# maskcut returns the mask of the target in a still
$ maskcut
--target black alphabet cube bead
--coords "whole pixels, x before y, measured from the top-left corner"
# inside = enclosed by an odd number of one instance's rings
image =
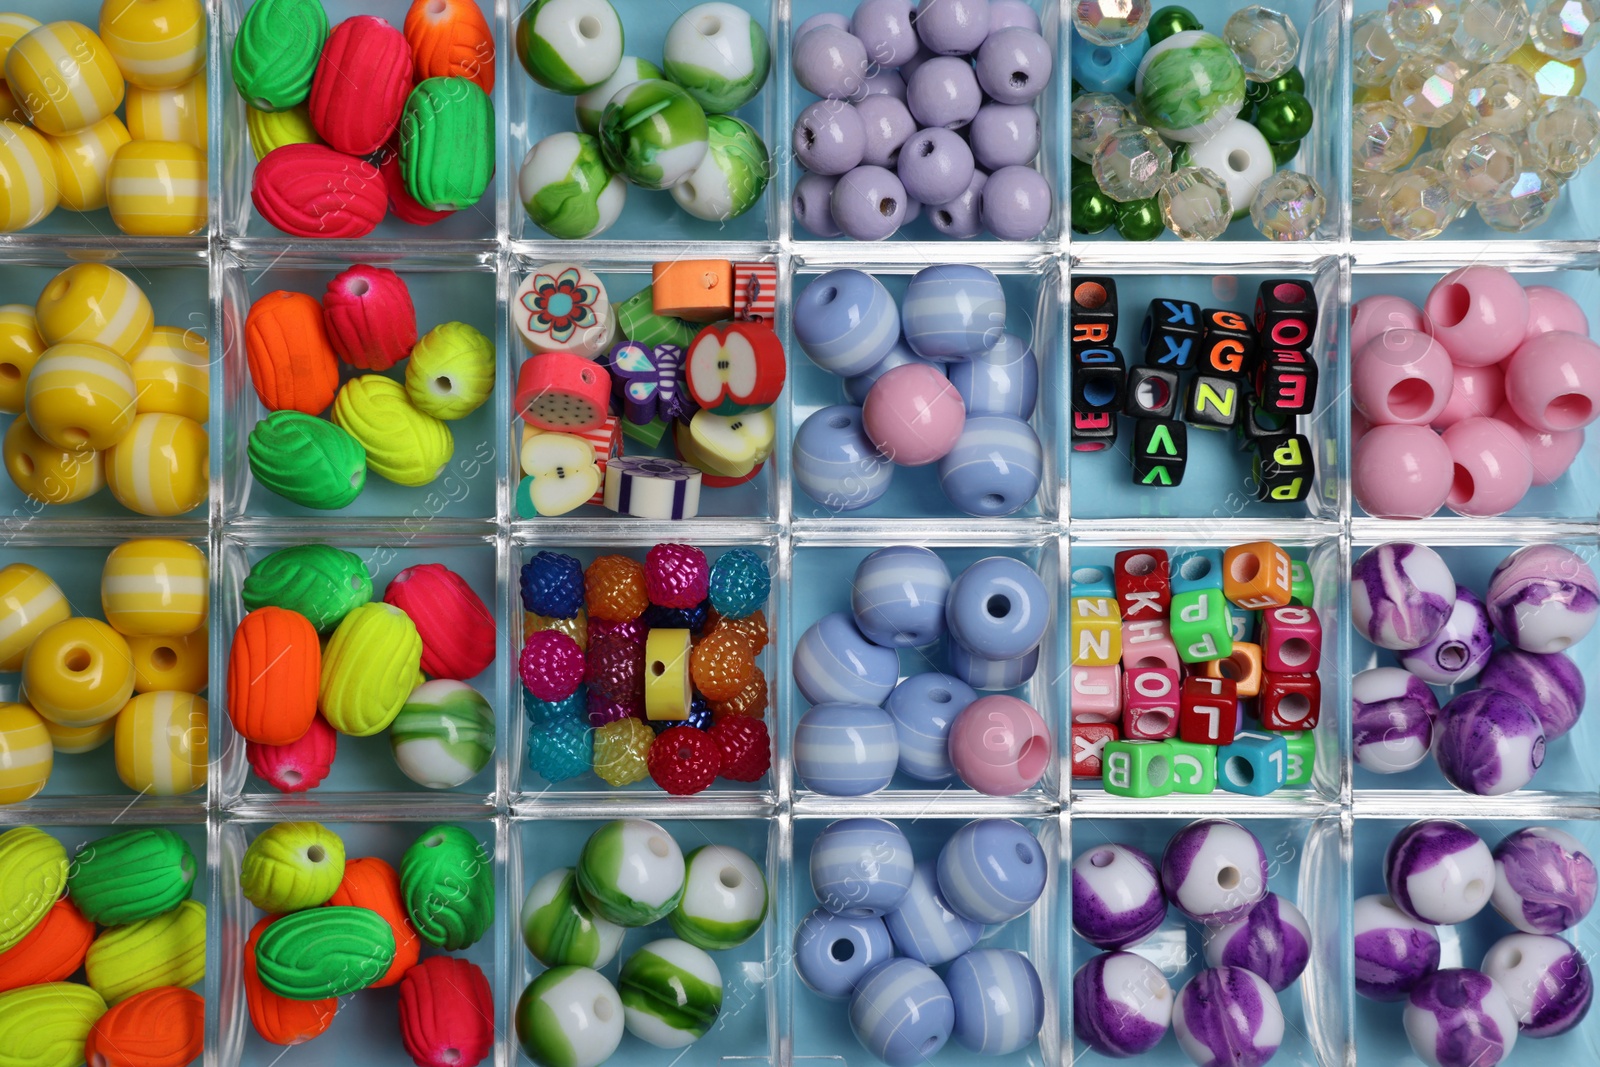
[[[1202,373],[1192,379],[1185,393],[1182,419],[1198,429],[1221,430],[1231,429],[1239,420],[1244,406],[1245,394],[1244,383],[1240,378]]]
[[[1073,451],[1087,453],[1107,450],[1115,444],[1118,435],[1117,412],[1110,410],[1096,411],[1072,411],[1071,416],[1071,447]]]
[[[1175,420],[1139,419],[1135,426],[1133,461],[1133,483],[1141,486],[1170,487],[1181,484],[1187,461],[1187,428],[1184,423]]]
[[[1291,415],[1309,414],[1314,408],[1317,394],[1318,370],[1314,357],[1306,351],[1291,349],[1274,349],[1265,353],[1256,370],[1255,389],[1260,404],[1263,408]]]
[[[1129,370],[1123,413],[1134,418],[1172,419],[1176,416],[1180,393],[1178,372],[1159,367],[1135,366]]]
[[[1309,493],[1315,474],[1314,457],[1309,439],[1300,433],[1261,440],[1257,445],[1252,467],[1257,486],[1257,498],[1264,501],[1291,502],[1303,500]]]
[[[1254,315],[1256,332],[1263,347],[1274,349],[1293,349],[1305,352],[1310,350],[1314,341],[1317,318],[1317,302],[1311,284],[1297,279],[1270,279],[1262,282],[1258,292]]]
[[[1224,309],[1207,309],[1202,314],[1203,331],[1200,347],[1198,366],[1202,373],[1216,375],[1249,376],[1253,368],[1257,345],[1255,332],[1248,321],[1236,312]]]
[[[1109,277],[1078,277],[1071,281],[1069,314],[1070,346],[1074,351],[1080,347],[1095,348],[1109,348],[1116,344],[1118,323],[1118,300],[1115,280]]]
[[[1143,361],[1146,365],[1177,371],[1193,366],[1202,333],[1201,310],[1198,304],[1188,301],[1159,298],[1151,301],[1141,328],[1141,343],[1143,347]]]
[[[1119,411],[1123,406],[1126,391],[1127,377],[1126,363],[1120,351],[1111,347],[1075,349],[1072,354],[1072,385],[1071,402],[1073,411]]]

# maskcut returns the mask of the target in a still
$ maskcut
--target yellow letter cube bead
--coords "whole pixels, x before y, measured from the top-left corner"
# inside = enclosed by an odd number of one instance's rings
[[[26,416],[37,434],[49,443],[68,450],[104,450],[119,442],[130,430],[134,416],[134,381],[130,365],[119,355],[98,345],[70,342],[51,346],[40,357],[28,379],[25,395]]]
[[[20,491],[32,499],[48,504],[69,504],[88,498],[105,486],[105,453],[92,451],[74,451],[61,449],[46,442],[36,434],[26,418],[14,419],[3,440],[3,456],[6,470]]]
[[[187,142],[205,153],[208,145],[207,81],[203,71],[194,78],[180,85],[164,89],[141,89],[130,85],[125,108],[129,133],[136,140]]]
[[[172,690],[196,693],[206,688],[208,682],[207,637],[208,627],[202,625],[190,634],[179,636],[135,636],[127,639],[134,662],[135,692],[140,693],[162,690]]]
[[[9,304],[0,306],[0,411],[18,413],[23,411],[25,403],[25,389],[28,376],[39,357],[47,347],[38,333],[34,309],[30,305]]]
[[[28,32],[13,45],[5,59],[5,80],[32,122],[42,132],[58,136],[86,127],[115,112],[124,97],[125,83],[113,57],[98,34],[79,22],[63,21],[46,24]]]
[[[106,193],[113,221],[126,234],[152,236],[180,236],[198,233],[205,228],[208,215],[207,168],[205,154],[192,144],[174,141],[137,141],[120,148],[112,163]]]
[[[123,636],[100,620],[78,616],[53,625],[38,636],[28,650],[22,665],[22,683],[30,703],[42,716],[68,726],[89,726],[118,715],[133,693],[133,669],[130,651]]]
[[[168,326],[158,326],[153,331],[150,340],[132,359],[131,368],[135,387],[136,407],[139,413],[158,412],[179,415],[203,424],[209,418],[209,347],[204,336],[194,331]]]
[[[105,0],[100,12],[99,28],[101,37],[124,77],[130,83],[145,89],[171,88],[189,81],[205,64],[206,13],[199,0]]]
[[[116,716],[100,723],[84,727],[70,727],[61,725],[46,719],[42,720],[49,735],[54,749],[58,754],[77,755],[93,751],[112,739],[115,730]]]
[[[276,148],[293,144],[321,144],[321,139],[313,127],[307,104],[300,104],[283,111],[269,112],[247,105],[247,124],[251,145],[258,162]]]
[[[0,671],[18,671],[21,667],[25,653],[36,637],[46,629],[70,617],[70,607],[60,587],[42,570],[27,563],[13,563],[0,570]]]
[[[207,779],[208,741],[207,701],[195,695],[169,691],[159,691],[136,695],[117,716],[114,749],[118,775],[128,788],[160,796],[182,795],[204,785]]]
[[[48,282],[35,305],[39,333],[48,345],[71,341],[95,343],[112,350],[129,360],[147,342],[154,326],[153,311],[146,295],[127,275],[116,269],[99,263],[82,263],[65,269]]]
[[[57,182],[50,148],[45,138],[33,129],[11,121],[0,122],[0,231],[11,232],[31,227],[51,213],[58,204]]]
[[[130,433],[106,453],[105,478],[114,497],[127,509],[149,516],[169,516],[185,514],[206,501],[209,488],[209,440],[205,429],[192,419],[165,413],[136,414]]]
[[[127,541],[113,549],[104,563],[101,586],[102,609],[109,624],[124,636],[180,636],[195,632],[206,620],[209,604],[209,581],[206,555],[196,544],[164,538],[142,538]]]
[[[1107,597],[1073,597],[1071,601],[1071,618],[1072,664],[1079,666],[1110,666],[1121,660],[1121,620],[1117,600]]]
[[[44,719],[26,704],[0,703],[0,804],[11,804],[26,800],[37,794],[45,785],[53,765],[54,749]]]
[[[47,139],[56,175],[59,205],[69,210],[83,212],[92,211],[106,206],[107,179],[113,158],[119,149],[130,141],[130,133],[114,113],[78,131]]]

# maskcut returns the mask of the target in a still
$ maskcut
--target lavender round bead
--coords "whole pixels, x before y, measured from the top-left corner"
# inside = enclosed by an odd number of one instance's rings
[[[1524,547],[1506,557],[1491,574],[1486,597],[1490,620],[1510,644],[1525,651],[1543,653],[1563,651],[1586,635],[1600,616],[1600,585],[1588,564],[1572,551],[1560,545],[1542,544]]]
[[[979,48],[989,33],[989,0],[921,0],[912,16],[913,25],[921,41],[930,51],[942,56],[962,56],[970,54]]]
[[[1564,653],[1533,653],[1507,647],[1494,653],[1478,679],[1478,687],[1506,692],[1520,699],[1534,711],[1542,723],[1547,742],[1566,734],[1573,728],[1582,712],[1586,698],[1586,685],[1579,667]]]
[[[1094,957],[1078,969],[1073,979],[1075,1035],[1097,1053],[1116,1058],[1132,1057],[1153,1050],[1166,1035],[1174,1009],[1171,988],[1162,972],[1148,960],[1129,952],[1109,952]]]
[[[1130,947],[1150,936],[1165,920],[1167,903],[1154,863],[1141,850],[1121,844],[1105,844],[1093,848],[1077,857],[1072,864],[1072,924],[1075,931],[1088,942],[1100,948],[1115,949]]]
[[[1007,332],[995,346],[975,356],[971,360],[948,365],[948,377],[964,401],[968,415],[1005,415],[1024,420],[1030,418],[1036,405],[1039,382],[1038,360],[1027,341],[1015,334]]]
[[[1352,917],[1354,940],[1354,984],[1358,994],[1373,1000],[1387,1002],[1403,1000],[1420,982],[1438,969],[1441,957],[1441,947],[1436,928],[1402,913],[1387,895],[1370,895],[1355,900]]]
[[[923,63],[907,76],[907,104],[911,113],[923,127],[957,128],[970,123],[980,108],[983,98],[972,66],[964,60],[945,56],[937,56]]]
[[[906,95],[906,85],[903,77],[897,69],[880,68],[872,71],[865,82],[863,98],[874,96],[886,96],[903,102]]]
[[[1479,689],[1453,697],[1441,710],[1435,733],[1434,756],[1445,778],[1462,791],[1485,796],[1500,795],[1526,786],[1544,761],[1545,738],[1540,720],[1528,706],[1514,696],[1495,690]]]
[[[1028,166],[1007,166],[990,173],[981,193],[980,210],[985,227],[1000,240],[1024,241],[1036,239],[1048,225],[1052,207],[1052,200],[1049,184],[1040,173]]]
[[[819,24],[796,37],[792,49],[792,67],[795,78],[803,88],[821,97],[844,99],[859,98],[863,93],[869,65],[866,50],[862,42],[843,28],[830,22]]]
[[[948,1041],[955,1024],[955,1011],[951,996],[943,981],[931,968],[910,959],[890,959],[863,977],[851,999],[848,1015],[852,1030],[865,1049],[890,1067],[915,1067],[928,1061]]]
[[[977,164],[990,171],[1008,166],[1030,164],[1037,156],[1041,138],[1038,114],[1032,106],[991,103],[982,106],[968,128],[967,135]]]
[[[904,146],[898,156],[897,173],[908,196],[921,203],[943,204],[957,197],[970,183],[975,167],[972,151],[967,142],[952,130],[933,127],[918,132]]]
[[[1595,863],[1573,836],[1552,827],[1535,826],[1519,829],[1502,840],[1494,849],[1495,879],[1491,902],[1495,910],[1516,928],[1527,933],[1554,934],[1577,926],[1592,909],[1597,896],[1597,872]]]
[[[1169,901],[1188,917],[1202,923],[1226,923],[1239,917],[1266,895],[1268,878],[1266,854],[1259,840],[1248,829],[1230,820],[1206,819],[1192,823],[1171,837],[1161,862],[1161,881]]]
[[[847,401],[854,406],[863,404],[867,394],[875,381],[890,369],[910,363],[935,364],[916,355],[902,339],[897,341],[880,362],[870,369],[859,374],[847,377],[843,380],[843,390]]]
[[[833,612],[820,618],[805,630],[795,645],[792,666],[795,683],[806,699],[814,704],[838,702],[880,706],[896,685],[899,675],[898,654],[893,650],[873,643],[859,631],[851,613]]]
[[[862,165],[841,176],[833,191],[831,205],[833,217],[845,234],[856,240],[875,241],[890,237],[906,220],[909,199],[903,185],[894,173],[882,167]]]
[[[908,0],[862,0],[851,17],[850,30],[862,42],[871,63],[882,68],[897,68],[920,50],[920,41],[912,24],[912,9]]]
[[[894,167],[905,142],[917,132],[917,125],[903,100],[890,95],[874,94],[866,97],[856,105],[856,111],[863,125],[864,137],[864,150],[862,161],[868,164],[883,167]]]
[[[803,982],[818,995],[834,1000],[848,999],[863,976],[879,964],[893,957],[893,944],[880,917],[839,917],[820,907],[809,913],[796,929],[794,945],[796,971]]]
[[[944,612],[952,581],[949,569],[942,558],[924,546],[893,545],[870,553],[857,565],[851,585],[852,611],[858,628],[871,642],[886,647],[921,647],[934,643],[945,631]]]
[[[1431,639],[1448,621],[1458,587],[1443,559],[1429,547],[1409,542],[1389,542],[1368,550],[1352,564],[1351,587],[1352,624],[1371,642],[1383,648],[1402,650],[1417,648]]]
[[[959,678],[935,671],[912,676],[899,683],[886,701],[885,708],[894,719],[899,747],[899,770],[908,776],[925,782],[947,782],[956,776],[948,753],[948,736],[956,715],[979,697],[975,689]]]
[[[930,207],[930,220],[935,229],[946,236],[964,240],[983,233],[981,210],[981,193],[988,176],[981,170],[976,169],[967,187],[958,197],[947,203]]]
[[[1275,993],[1261,977],[1240,967],[1202,969],[1176,996],[1172,1025],[1180,1047],[1195,1063],[1209,1067],[1260,1067],[1274,1056],[1284,1036],[1284,1019]]]
[[[1391,899],[1401,912],[1421,922],[1444,925],[1463,922],[1477,914],[1488,903],[1495,879],[1494,862],[1487,845],[1467,826],[1452,820],[1433,819],[1414,822],[1400,831],[1390,842],[1384,858],[1385,880]]]
[[[1439,707],[1432,691],[1422,680],[1399,668],[1381,667],[1363,671],[1352,680],[1351,692],[1352,702],[1351,721],[1353,756],[1358,765],[1378,774],[1400,773],[1420,765],[1430,750]]]
[[[894,823],[874,818],[851,818],[834,821],[819,834],[809,852],[809,873],[813,893],[825,910],[848,918],[881,917],[902,903],[913,879],[914,856],[908,839]]]
[[[807,172],[799,177],[792,194],[791,207],[795,219],[806,231],[818,238],[829,239],[841,236],[843,232],[832,217],[831,197],[838,178]]]
[[[1031,831],[1015,821],[1004,819],[981,819],[967,823],[950,836],[940,852],[937,864],[938,885],[946,901],[956,913],[983,924],[999,925],[1025,914],[1042,895],[1048,874],[1048,862],[1042,847]]]
[[[1265,979],[1274,991],[1281,992],[1296,981],[1309,963],[1311,947],[1310,928],[1304,916],[1294,904],[1270,892],[1240,918],[1221,927],[1208,927],[1205,934],[1204,954],[1207,964],[1213,967],[1242,967]]]
[[[1518,933],[1501,938],[1486,953],[1481,968],[1499,987],[1509,1002],[1521,1034],[1531,1038],[1547,1038],[1568,1032],[1578,1025],[1587,1014],[1593,1000],[1594,986],[1591,971],[1582,954],[1566,940],[1553,936]]]
[[[1037,33],[1041,31],[1041,23],[1037,12],[1024,0],[990,0],[988,9],[989,17],[989,32],[994,33],[1009,27],[1021,27]]]
[[[983,926],[959,915],[950,908],[938,888],[935,859],[917,862],[909,889],[898,906],[884,918],[895,946],[900,954],[931,966],[947,963],[969,950],[983,934]]]
[[[855,107],[846,101],[828,99],[814,102],[803,110],[797,119],[792,132],[792,144],[797,161],[810,172],[832,176],[842,175],[860,164],[865,154],[866,138],[864,125]]]
[[[794,40],[798,41],[812,30],[823,26],[827,26],[847,31],[850,29],[850,20],[844,15],[837,12],[824,12],[812,16],[803,21],[796,29],[794,33]]]
[[[1457,585],[1455,604],[1444,626],[1422,646],[1403,652],[1399,657],[1401,666],[1426,682],[1438,685],[1456,685],[1476,677],[1486,665],[1493,650],[1494,637],[1484,602],[1468,588]]]
[[[795,334],[801,348],[814,363],[830,372],[847,378],[875,368],[900,338],[901,320],[894,298],[876,277],[855,269],[845,268],[827,272],[808,283],[795,302]]]
[[[1461,968],[1441,970],[1423,980],[1411,993],[1402,1018],[1413,1051],[1430,1067],[1494,1067],[1512,1052],[1517,1036],[1517,1020],[1506,995],[1491,978],[1481,972]]]
[[[976,57],[976,75],[979,85],[990,98],[1002,104],[1026,104],[1032,102],[1049,85],[1053,64],[1050,47],[1039,33],[1023,28],[1008,28],[989,35],[978,50]]]

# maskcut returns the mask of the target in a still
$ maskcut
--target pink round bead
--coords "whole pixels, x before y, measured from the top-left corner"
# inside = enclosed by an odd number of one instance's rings
[[[1380,294],[1358,301],[1352,306],[1349,344],[1351,353],[1359,352],[1371,340],[1390,330],[1402,329],[1426,332],[1423,312],[1409,301],[1397,296]]]
[[[1523,422],[1507,404],[1503,404],[1493,417],[1514,427],[1524,439],[1533,468],[1533,486],[1551,485],[1568,470],[1582,448],[1585,438],[1585,430],[1547,431],[1537,430]]]
[[[1449,428],[1442,436],[1454,466],[1453,479],[1446,502],[1453,511],[1466,516],[1489,516],[1503,514],[1519,504],[1532,485],[1533,471],[1522,436],[1512,427],[1492,417],[1468,418]]]
[[[1364,437],[1372,428],[1372,423],[1358,410],[1352,408],[1350,415],[1350,436],[1352,447]]]
[[[1491,417],[1504,401],[1504,371],[1498,363],[1482,366],[1455,366],[1450,396],[1442,412],[1432,422],[1433,429],[1441,431],[1469,417]]]
[[[703,551],[691,545],[664,543],[653,547],[648,551],[645,562],[647,596],[651,603],[669,609],[693,609],[709,595],[709,564]]]
[[[1507,400],[1522,421],[1537,429],[1554,431],[1580,429],[1600,415],[1600,347],[1583,335],[1558,331],[1543,334],[1524,342],[1505,366],[1505,385]]]
[[[1589,323],[1586,315],[1577,301],[1562,291],[1549,286],[1531,285],[1524,288],[1529,304],[1529,316],[1525,340],[1543,333],[1559,331],[1577,333],[1585,336],[1589,335]]]
[[[863,427],[870,440],[890,461],[903,466],[921,466],[936,462],[951,451],[964,428],[966,411],[962,397],[940,367],[919,362],[902,365],[887,371],[872,384],[863,406]]]
[[[1031,705],[1018,698],[1002,695],[980,697],[956,715],[948,736],[948,754],[956,773],[967,786],[988,795],[1007,796],[1021,793],[1036,784],[1044,774],[1052,757],[1053,745],[1046,722]]]
[[[1450,450],[1436,432],[1423,425],[1386,425],[1371,428],[1354,447],[1352,453],[1352,491],[1357,503],[1371,516],[1387,519],[1413,519],[1429,517],[1443,506],[1451,487],[1453,468]]]
[[[1524,340],[1529,316],[1528,300],[1521,285],[1502,268],[1473,266],[1459,269],[1443,277],[1431,290],[1424,306],[1429,331],[1447,350],[1455,363],[1465,366],[1479,366],[1497,362],[1510,354]]]
[[[1449,399],[1454,373],[1450,358],[1444,347],[1428,335],[1417,331],[1399,329],[1389,331],[1369,341],[1355,356],[1352,367],[1352,398],[1355,405],[1374,424],[1404,424],[1427,425],[1437,418]]]
[[[560,631],[534,631],[528,635],[519,659],[519,673],[524,686],[537,698],[549,702],[561,701],[572,695],[584,679],[586,664],[584,653],[570,636]]]

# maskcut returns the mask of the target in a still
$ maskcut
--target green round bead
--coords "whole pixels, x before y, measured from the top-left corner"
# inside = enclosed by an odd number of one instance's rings
[[[577,883],[586,902],[596,914],[618,925],[627,927],[646,926],[665,917],[680,903],[686,878],[685,862],[679,846],[665,828],[649,820],[633,818],[610,822],[597,829],[584,844],[577,866]]]
[[[760,201],[774,170],[768,151],[758,132],[746,122],[731,115],[710,114],[705,117],[708,125],[708,148],[705,158],[689,179],[670,190],[680,206],[696,217],[711,221],[725,221],[745,214]]]
[[[264,987],[277,994],[293,1000],[312,1000],[342,996],[365,988],[385,974],[397,953],[393,929],[382,915],[363,907],[329,906],[308,909],[280,917],[263,931],[256,945],[257,971]]]
[[[67,892],[84,916],[101,925],[120,925],[160,916],[189,899],[197,871],[196,860],[188,844],[169,829],[155,828],[129,830],[101,838],[80,848],[68,871]]]
[[[703,950],[677,939],[661,939],[642,946],[622,965],[616,986],[624,1007],[627,1030],[645,1042],[663,1048],[683,1047],[703,1037],[715,1022],[723,1004],[722,978],[714,960]]]
[[[558,239],[576,240],[591,237],[609,227],[620,213],[626,196],[626,183],[620,175],[615,175],[604,160],[598,139],[587,134],[564,132],[546,137],[532,148],[520,167],[518,181],[518,194],[531,221]]]
[[[1186,31],[1170,37],[1150,49],[1142,60],[1138,79],[1137,110],[1147,125],[1171,140],[1194,141],[1207,139],[1236,117],[1245,102],[1246,80],[1238,59],[1219,37],[1200,31]]]
[[[354,553],[327,544],[307,544],[280,549],[262,558],[252,567],[241,588],[241,598],[246,610],[253,611],[270,605],[293,611],[307,618],[321,635],[331,634],[347,613],[371,601],[373,592],[372,578],[364,561]]]
[[[1158,237],[1166,230],[1156,197],[1116,204],[1116,229],[1124,239],[1136,241],[1148,241]]]
[[[676,936],[699,949],[713,951],[734,948],[750,939],[763,925],[768,909],[768,886],[763,872],[750,857],[736,849],[721,845],[705,845],[690,852],[686,858],[687,875],[682,899],[667,919]]]
[[[663,50],[663,67],[666,78],[685,89],[708,114],[725,114],[736,110],[754,98],[766,82],[772,62],[765,28],[741,8],[733,7],[715,16],[721,24],[719,35],[711,35],[701,32],[702,15],[691,17],[680,16],[669,29]]]
[[[694,171],[707,153],[709,130],[704,110],[683,88],[664,80],[644,80],[621,89],[608,104],[601,119],[599,142],[606,164],[636,185],[657,190],[670,188]]]
[[[301,506],[321,510],[335,510],[351,504],[361,493],[367,476],[366,451],[353,436],[333,422],[293,410],[279,410],[268,415],[251,430],[247,443],[247,458],[252,475],[265,488]]]
[[[235,39],[232,55],[232,75],[236,88],[247,103],[261,111],[273,112],[291,109],[307,99],[329,29],[328,17],[318,0],[256,0],[247,9]]]
[[[1070,183],[1072,188],[1076,188],[1082,185],[1096,186],[1096,181],[1093,174],[1092,167],[1087,164],[1079,162],[1075,160],[1072,164],[1070,172]]]
[[[1298,67],[1293,67],[1280,76],[1264,84],[1268,91],[1267,95],[1288,91],[1304,93],[1306,86],[1304,76]]]
[[[605,967],[616,954],[625,935],[623,928],[595,915],[580,896],[574,868],[560,868],[541,877],[529,890],[520,913],[524,942],[535,958],[548,967],[571,965],[594,968]]]
[[[473,81],[458,76],[423,79],[410,93],[401,121],[401,172],[408,193],[432,212],[462,210],[480,201],[494,173],[495,142],[494,107],[486,93]]]
[[[1115,223],[1117,215],[1117,203],[1102,192],[1092,183],[1075,186],[1071,191],[1070,209],[1071,229],[1075,232],[1088,235],[1101,233]]]
[[[597,1067],[610,1058],[623,1036],[624,1006],[609,979],[589,967],[559,966],[542,971],[525,987],[516,1005],[514,1023],[520,1049],[536,1067]]]
[[[1203,25],[1195,14],[1182,6],[1170,5],[1158,9],[1152,13],[1147,29],[1150,44],[1154,45],[1178,32],[1203,29]]]
[[[602,84],[614,74],[625,49],[624,27],[610,0],[586,0],[585,29],[591,30],[575,51],[571,20],[574,5],[554,0],[532,0],[521,13],[515,27],[514,46],[521,64],[536,83],[555,92],[575,96]]]
[[[410,919],[421,937],[430,944],[448,951],[460,951],[481,939],[493,923],[495,903],[494,876],[491,856],[470,833],[458,827],[444,825],[425,831],[403,856],[400,869],[402,893]]]
[[[1314,118],[1312,106],[1302,93],[1291,91],[1274,94],[1261,102],[1256,111],[1253,123],[1270,144],[1285,144],[1299,141],[1310,132]]]
[[[1289,142],[1269,145],[1276,166],[1282,166],[1288,163],[1298,155],[1301,147],[1301,140],[1297,140]]]
[[[1270,96],[1274,91],[1268,83],[1249,81],[1246,87],[1246,109],[1250,108]]]

